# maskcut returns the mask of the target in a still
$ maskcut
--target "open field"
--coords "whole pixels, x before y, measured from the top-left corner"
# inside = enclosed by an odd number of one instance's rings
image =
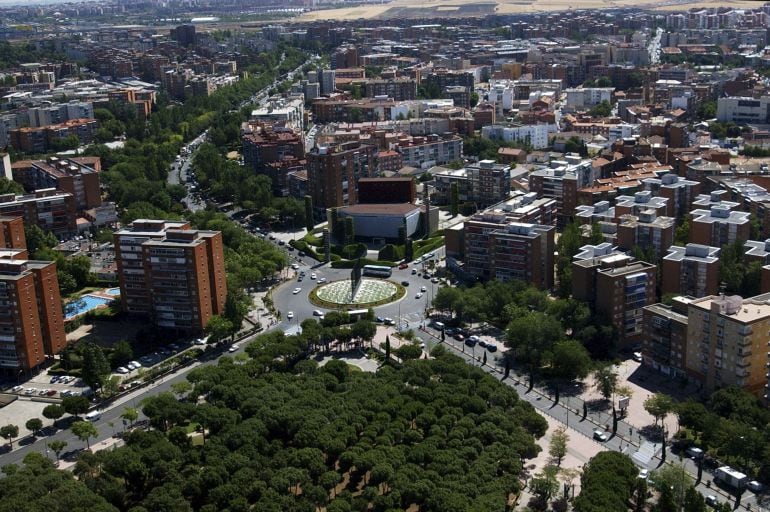
[[[697,7],[716,7],[755,8],[761,6],[761,2],[742,0],[724,0],[720,1],[706,0],[697,1],[677,0],[583,0],[576,1],[570,0],[476,0],[463,2],[456,0],[435,0],[416,3],[409,0],[396,0],[387,4],[378,4],[308,12],[295,20],[299,21],[320,20],[349,20],[361,18],[378,18],[382,19],[435,17],[444,16],[481,16],[491,14],[533,13],[539,11],[557,11],[577,9],[646,8],[658,10],[685,10]]]

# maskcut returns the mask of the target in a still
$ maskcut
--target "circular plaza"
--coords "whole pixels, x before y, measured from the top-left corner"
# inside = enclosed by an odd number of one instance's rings
[[[395,301],[403,297],[406,292],[404,287],[394,282],[382,279],[362,278],[356,293],[352,295],[352,285],[350,280],[343,280],[335,281],[316,287],[310,294],[310,300],[313,304],[330,309],[335,309],[341,307],[359,308],[374,307]]]

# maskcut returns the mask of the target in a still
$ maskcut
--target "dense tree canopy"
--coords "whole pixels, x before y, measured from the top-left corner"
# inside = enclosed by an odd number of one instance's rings
[[[267,370],[264,365],[287,349],[284,337],[267,335],[248,348],[254,356],[272,349],[268,357],[255,357],[240,365],[225,357],[218,366],[199,367],[189,375],[195,389],[189,396],[205,396],[205,403],[182,401],[167,393],[144,402],[143,410],[159,430],[129,434],[123,447],[82,457],[75,471],[88,488],[82,499],[93,500],[98,494],[119,510],[177,511],[208,510],[312,511],[324,506],[329,510],[403,510],[416,503],[424,511],[475,511],[502,510],[510,493],[517,491],[522,458],[532,458],[540,450],[534,441],[545,433],[546,423],[529,404],[520,400],[512,389],[439,349],[434,360],[411,361],[402,367],[385,366],[376,374],[349,371],[342,360],[318,369],[304,362]],[[205,442],[193,443],[186,433],[188,425],[202,425]],[[37,477],[30,477],[28,485],[35,485]],[[111,510],[107,505],[92,510]]]

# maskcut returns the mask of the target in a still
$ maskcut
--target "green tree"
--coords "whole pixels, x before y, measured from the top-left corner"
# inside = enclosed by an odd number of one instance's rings
[[[219,315],[213,315],[209,320],[206,326],[205,331],[209,338],[208,337],[210,343],[216,343],[225,339],[233,334],[234,326],[230,321]]]
[[[668,414],[674,411],[674,401],[670,396],[663,393],[656,393],[651,395],[644,401],[643,406],[648,413],[654,417],[656,427],[658,422],[659,421],[664,420]]]
[[[49,442],[48,445],[49,448],[54,451],[58,462],[60,458],[60,454],[68,444],[66,441],[56,439]]]
[[[10,180],[4,177],[0,177],[0,194],[14,194],[19,195],[24,194],[24,190],[20,183],[15,182],[17,181]]]
[[[572,272],[571,267],[573,257],[579,250],[582,245],[579,226],[574,222],[570,222],[565,226],[564,230],[557,243],[557,249],[558,255],[556,263],[556,270],[558,282],[558,293],[560,297],[567,297],[571,294],[572,288]]]
[[[553,431],[549,445],[549,455],[555,460],[557,468],[560,466],[563,459],[567,453],[567,448],[569,440],[569,436],[566,432],[566,427],[562,426]]]
[[[452,182],[450,186],[450,214],[454,217],[458,216],[459,210],[459,188],[458,183]]]
[[[554,379],[555,401],[558,404],[559,398],[560,384],[564,381],[571,381],[581,378],[585,378],[589,373],[592,363],[589,353],[582,344],[574,340],[569,339],[556,342],[553,348],[551,359],[550,375]]]
[[[62,399],[62,407],[66,413],[78,416],[87,412],[90,406],[89,400],[83,396],[79,395],[77,396],[67,396]]]
[[[26,429],[30,431],[33,436],[37,436],[40,431],[43,427],[43,421],[39,418],[30,418],[25,424]]]
[[[50,404],[43,408],[42,414],[45,418],[53,420],[55,427],[58,420],[65,414],[65,410],[61,405],[55,404]]]
[[[506,345],[510,347],[515,358],[528,367],[530,378],[530,387],[534,386],[534,381],[536,370],[542,367],[546,354],[550,352],[557,341],[563,338],[563,329],[558,320],[541,312],[535,311],[522,314],[511,320],[506,331]]]
[[[589,110],[589,115],[596,117],[609,117],[612,111],[612,106],[607,100],[603,100],[600,104],[596,105]]]
[[[71,427],[72,432],[78,439],[87,443],[87,448],[90,449],[90,438],[96,437],[98,436],[98,432],[94,424],[88,421],[81,421],[74,423]]]
[[[126,407],[123,411],[120,416],[123,420],[129,422],[129,427],[133,427],[134,422],[138,419],[139,415],[138,409],[131,407]]]
[[[619,376],[612,364],[605,364],[595,369],[593,373],[594,383],[594,387],[601,395],[606,400],[611,400],[618,385]]]
[[[675,234],[675,244],[681,246],[685,246],[689,242],[690,234],[690,222],[686,217],[676,229]]]
[[[414,344],[407,343],[402,345],[394,351],[397,356],[404,361],[418,359],[422,356],[422,349],[418,345]]]
[[[312,196],[306,195],[304,199],[305,216],[306,228],[309,234],[313,230],[314,226],[313,217],[314,219]]]
[[[471,108],[475,108],[479,101],[479,94],[474,91],[472,91],[470,97],[470,106]]]
[[[82,347],[83,366],[81,375],[84,382],[93,389],[97,389],[101,387],[104,381],[110,374],[110,367],[105,356],[103,349],[99,346],[93,343],[85,343]]]
[[[18,437],[19,433],[19,427],[13,424],[10,424],[0,427],[0,436],[9,441],[9,445],[12,450],[13,448],[13,439]]]
[[[133,359],[133,350],[129,342],[125,340],[119,340],[114,346],[110,355],[110,364],[112,368],[116,368],[120,366],[123,366]]]

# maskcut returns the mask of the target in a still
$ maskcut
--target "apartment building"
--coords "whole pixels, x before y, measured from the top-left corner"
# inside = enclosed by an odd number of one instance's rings
[[[666,216],[668,208],[668,199],[658,196],[654,196],[652,192],[648,191],[640,191],[631,196],[618,196],[615,201],[615,214],[618,219],[625,215],[633,215],[637,216],[644,212],[652,211],[657,216]]]
[[[611,244],[604,243],[590,251],[582,251],[574,259],[572,265],[572,280],[573,296],[579,300],[584,300],[592,304],[596,311],[608,317],[617,331],[619,340],[622,346],[628,346],[641,342],[644,322],[643,308],[653,303],[656,295],[656,266],[645,262],[637,261],[632,257],[613,250]]]
[[[77,232],[75,199],[72,194],[58,191],[54,189],[42,189],[30,194],[16,196],[12,194],[0,195],[0,216],[21,217],[25,225],[36,225],[45,231],[49,231],[58,236],[65,236]]]
[[[678,246],[672,246],[668,248],[668,254],[661,260],[661,295],[679,294],[698,298],[717,293],[719,288],[719,248],[690,243],[684,247]]]
[[[709,209],[696,209],[691,212],[690,235],[690,241],[699,244],[719,247],[733,243],[737,240],[748,240],[750,236],[750,212],[732,211],[725,205],[714,205]]]
[[[402,165],[424,169],[462,159],[463,149],[463,139],[457,135],[451,134],[439,135],[434,134],[425,136],[403,137],[394,149],[402,155]]]
[[[530,191],[537,192],[540,197],[548,197],[556,200],[559,219],[559,225],[563,225],[573,217],[577,204],[578,190],[592,185],[595,179],[595,170],[592,166],[590,160],[583,160],[579,157],[568,155],[565,160],[551,161],[550,168],[534,171],[529,176]]]
[[[415,100],[417,96],[417,83],[415,80],[406,78],[399,78],[395,79],[371,79],[366,81],[364,85],[364,95],[369,98],[380,97],[387,97],[392,98],[396,101]]]
[[[244,165],[258,174],[266,175],[272,179],[274,194],[278,196],[288,196],[288,186],[286,182],[286,174],[294,170],[293,166],[280,165],[288,161],[292,161],[298,165],[304,158],[304,137],[290,129],[275,127],[271,124],[250,125],[242,136]],[[275,163],[279,165],[270,165]]]
[[[549,147],[549,134],[557,131],[555,124],[536,124],[516,125],[490,124],[482,127],[482,137],[509,142],[523,143],[531,145],[533,149],[543,149]]]
[[[511,189],[510,180],[510,166],[503,164],[498,164],[493,160],[483,160],[474,164],[470,164],[463,169],[447,169],[439,168],[432,172],[434,179],[434,191],[431,198],[435,204],[449,204],[451,200],[451,191],[453,184],[457,186],[459,202],[473,202],[482,207],[487,207],[505,200],[509,198]]]
[[[701,185],[699,182],[685,179],[673,173],[668,173],[659,178],[647,178],[642,181],[645,190],[651,192],[654,196],[658,196],[667,200],[667,210],[664,215],[677,218],[682,218],[690,211],[692,203],[700,192]]]
[[[617,244],[622,250],[630,251],[637,247],[647,251],[651,248],[657,258],[662,258],[668,248],[673,245],[676,226],[675,219],[670,217],[658,217],[653,210],[645,210],[636,215],[627,214],[620,217],[617,226]]]
[[[580,205],[575,208],[575,221],[580,225],[592,224],[600,222],[614,222],[616,217],[615,214],[615,208],[610,206],[609,201],[600,201],[592,205]]]
[[[100,206],[102,202],[99,171],[84,164],[75,159],[61,158],[52,155],[45,160],[32,161],[28,160],[15,162],[12,166],[14,180],[18,182],[29,192],[33,192],[37,190],[53,188],[72,195],[75,201],[76,209],[80,211]]]
[[[767,334],[770,330],[770,293],[746,299],[739,296],[714,295],[694,300],[688,305],[688,319],[686,364],[687,374],[701,381],[706,392],[719,388],[731,386],[739,387],[762,396],[767,390]]]
[[[304,98],[300,97],[270,97],[264,105],[256,109],[251,112],[250,120],[255,123],[274,124],[281,124],[285,127],[300,133],[304,132]]]
[[[221,232],[192,230],[188,222],[139,219],[113,234],[123,310],[129,313],[149,317],[156,326],[188,332],[201,332],[212,316],[223,313],[226,296],[226,283],[222,237]]]
[[[20,217],[8,217],[0,216],[0,250],[5,249],[26,249],[26,242],[23,219]]]
[[[717,102],[717,119],[721,122],[733,122],[741,124],[749,123],[754,124],[770,124],[770,96],[763,96],[759,98],[743,97],[731,97],[719,98]]]
[[[353,205],[357,203],[357,187],[358,179],[364,177],[372,177],[377,168],[376,158],[377,148],[372,145],[362,144],[356,141],[353,141],[329,146],[316,146],[307,153],[308,187],[315,208],[324,212],[327,208]]]
[[[554,264],[553,258],[555,229],[553,226],[509,221],[505,213],[493,212],[485,212],[474,215],[464,223],[464,271],[482,280],[495,279],[504,281],[521,280],[530,283],[540,289],[549,289],[553,286]]]
[[[44,363],[47,356],[54,356],[63,350],[67,344],[64,326],[63,313],[55,262],[31,261],[21,258],[17,251],[9,250],[0,255],[0,370],[8,376],[18,377],[20,371],[28,372]]]
[[[642,354],[644,364],[655,370],[672,377],[686,377],[686,365],[688,318],[688,305],[692,299],[687,297],[678,296],[673,298],[671,306],[659,303],[643,307],[643,331]]]

